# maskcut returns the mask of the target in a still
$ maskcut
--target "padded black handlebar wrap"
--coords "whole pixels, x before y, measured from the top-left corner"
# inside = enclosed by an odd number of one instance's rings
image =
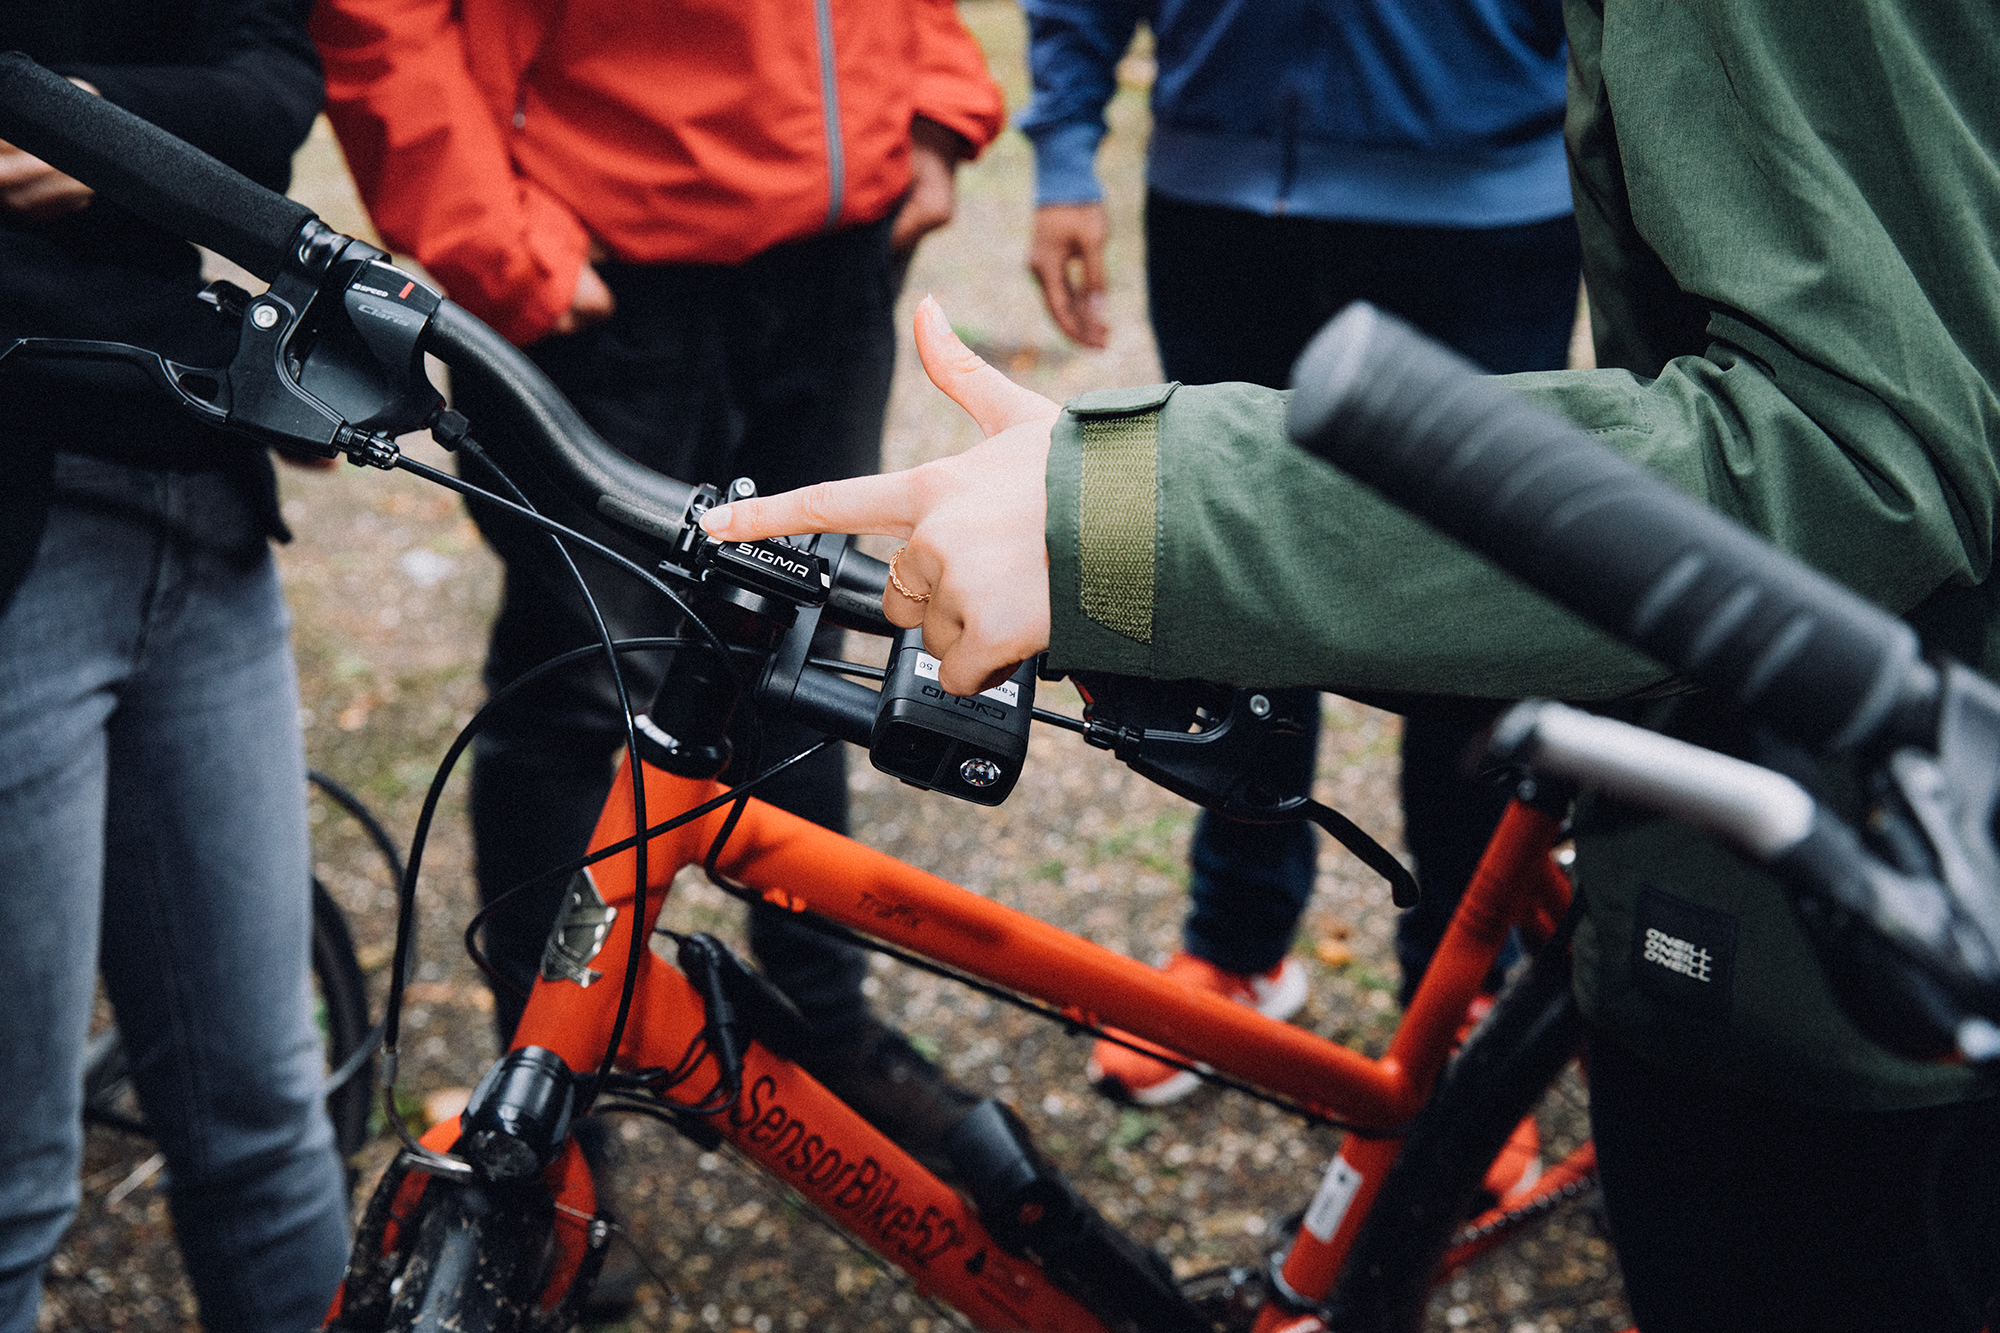
[[[422,345],[460,374],[479,379],[488,390],[508,402],[514,424],[542,446],[535,456],[559,486],[579,504],[618,525],[670,549],[680,541],[692,487],[645,467],[606,443],[525,355],[463,308],[443,300],[426,329]]]
[[[309,209],[266,188],[152,124],[46,70],[19,52],[0,53],[0,137],[96,189],[100,194],[170,232],[218,252],[269,282],[277,274],[300,228],[315,216]]]
[[[1906,625],[1481,373],[1468,362],[1372,307],[1357,303],[1322,330],[1297,362],[1287,425],[1295,440],[1619,639],[1730,697],[1797,740],[1831,752],[1864,740],[1888,718],[1919,662],[1917,638]]]

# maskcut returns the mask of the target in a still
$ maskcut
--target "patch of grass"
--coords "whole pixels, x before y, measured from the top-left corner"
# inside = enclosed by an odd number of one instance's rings
[[[1111,861],[1131,860],[1156,873],[1181,881],[1186,879],[1185,857],[1172,851],[1176,836],[1191,826],[1193,815],[1187,811],[1171,810],[1157,814],[1148,823],[1121,826],[1095,839],[1086,850],[1087,864],[1094,866]]]
[[[428,1127],[422,1095],[400,1086],[395,1091],[395,1104],[398,1118],[413,1136],[420,1136]],[[371,1111],[369,1134],[372,1139],[381,1136],[387,1129],[383,1106],[378,1098]]]
[[[1396,977],[1365,962],[1357,960],[1346,967],[1342,973],[1363,990],[1393,994],[1400,988]]]
[[[1110,1147],[1128,1149],[1137,1147],[1161,1129],[1165,1122],[1164,1116],[1157,1112],[1127,1108],[1120,1111],[1117,1123],[1108,1136],[1107,1142]]]

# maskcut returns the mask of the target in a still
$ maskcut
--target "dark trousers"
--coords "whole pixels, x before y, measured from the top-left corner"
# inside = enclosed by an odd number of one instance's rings
[[[748,475],[764,494],[875,471],[894,357],[894,280],[885,222],[782,244],[739,265],[602,266],[618,310],[605,324],[538,343],[528,353],[607,440],[648,466],[686,481],[723,484]],[[600,657],[539,683],[499,715],[475,744],[471,804],[479,886],[484,902],[582,853],[608,793],[625,732],[611,672]],[[476,504],[473,515],[506,565],[503,597],[484,674],[493,691],[561,651],[599,641],[586,607],[548,537]],[[750,942],[766,972],[830,1038],[849,1032],[865,1018],[865,955],[797,923],[788,913],[751,908]],[[526,990],[567,885],[557,882],[512,900],[491,921],[485,945],[502,975]],[[552,491],[508,436],[498,415],[469,384],[456,397],[479,440],[544,510],[599,538],[623,545],[605,525]],[[844,756],[832,747],[759,789],[762,797],[838,832],[848,828]],[[614,637],[673,632],[678,617],[659,595],[592,556],[575,557]],[[645,711],[662,675],[662,659],[647,654],[622,659],[630,707]],[[787,757],[819,739],[796,725],[761,727],[761,762]],[[752,730],[739,725],[731,777],[750,775]],[[512,1032],[524,1001],[502,989],[496,1014],[503,1036]]]
[[[1189,383],[1239,381],[1284,388],[1305,342],[1348,303],[1363,299],[1393,313],[1496,373],[1562,368],[1566,364],[1579,284],[1580,252],[1572,218],[1492,229],[1439,228],[1274,217],[1150,196],[1146,210],[1147,264],[1151,317],[1167,377]],[[1405,722],[1402,785],[1406,837],[1423,889],[1423,903],[1398,921],[1398,951],[1407,991],[1413,989],[1505,804],[1505,792],[1461,775],[1457,758],[1493,715],[1491,705],[1442,700],[1410,711]],[[1183,929],[1188,950],[1232,972],[1262,972],[1283,958],[1312,889],[1316,849],[1310,825],[1244,825],[1203,812],[1191,852],[1192,910]],[[1310,790],[1313,748],[1305,746],[1296,790]],[[1299,714],[1318,721],[1317,696],[1301,690]]]
[[[1597,1042],[1589,1064],[1593,1130],[1626,1289],[1634,1317],[1647,1333],[1970,1333],[1985,1324],[1996,1277],[2000,1214],[2000,1160],[1990,1148],[2000,1133],[2000,1100],[1885,1113],[1840,1113],[1750,1097],[1667,1072],[1609,1042]]]

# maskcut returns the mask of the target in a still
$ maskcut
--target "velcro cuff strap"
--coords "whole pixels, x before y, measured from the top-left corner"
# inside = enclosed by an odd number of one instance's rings
[[[1155,584],[1155,547],[1158,534],[1159,412],[1174,385],[1143,391],[1126,390],[1084,396],[1069,405],[1077,419],[1082,446],[1078,528],[1080,609],[1092,620],[1139,643],[1152,643]]]

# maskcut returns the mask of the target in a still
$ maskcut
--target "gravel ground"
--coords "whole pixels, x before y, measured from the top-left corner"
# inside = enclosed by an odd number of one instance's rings
[[[286,475],[286,513],[300,538],[281,555],[297,620],[305,734],[313,763],[351,784],[406,838],[436,760],[481,700],[477,669],[497,583],[495,566],[454,499],[411,478],[346,469]],[[1262,1260],[1282,1220],[1304,1207],[1339,1136],[1249,1099],[1209,1088],[1163,1112],[1114,1107],[1083,1086],[1084,1039],[938,979],[881,960],[868,985],[877,1002],[966,1087],[1007,1097],[1031,1123],[1041,1145],[1105,1213],[1169,1255],[1180,1273]],[[1019,790],[993,812],[905,788],[856,760],[851,780],[860,839],[1135,958],[1173,948],[1183,904],[1190,809],[1068,734],[1042,729]],[[728,1158],[702,1152],[648,1121],[622,1124],[623,1204],[638,1242],[675,1291],[646,1290],[631,1330],[935,1329],[953,1322]],[[1145,327],[1137,207],[1147,62],[1128,60],[1104,162],[1113,198],[1114,344],[1106,353],[1074,353],[1047,321],[1022,270],[1031,172],[1026,141],[1011,133],[961,176],[960,218],[919,252],[903,307],[930,291],[989,360],[1053,398],[1159,375]],[[49,1274],[43,1329],[195,1329],[149,1144],[112,1131],[91,1131],[82,1213]],[[425,859],[420,966],[406,1019],[404,1101],[414,1114],[469,1087],[493,1056],[489,1000],[456,940],[472,901],[459,780]],[[1598,1215],[1587,1200],[1442,1288],[1432,1315],[1437,1326],[1511,1333],[1627,1327],[1614,1259]],[[1301,1024],[1378,1052],[1395,1020],[1387,890],[1344,851],[1323,842],[1319,886],[1298,943],[1314,987]],[[1317,794],[1395,847],[1396,718],[1330,698]],[[385,977],[392,897],[364,844],[335,812],[314,812],[319,873],[350,913],[378,994]],[[903,466],[972,444],[973,427],[924,381],[906,337],[891,404],[886,462]],[[366,230],[324,126],[301,155],[297,193],[343,230]],[[1015,106],[1025,101],[1020,14],[1003,0],[966,0],[964,6]],[[704,884],[677,890],[667,918],[740,936],[740,914]],[[1577,1097],[1547,1108],[1546,1137],[1568,1143],[1581,1131]],[[379,1138],[358,1163],[365,1188],[391,1149]],[[438,461],[429,443],[410,442],[413,454]]]

